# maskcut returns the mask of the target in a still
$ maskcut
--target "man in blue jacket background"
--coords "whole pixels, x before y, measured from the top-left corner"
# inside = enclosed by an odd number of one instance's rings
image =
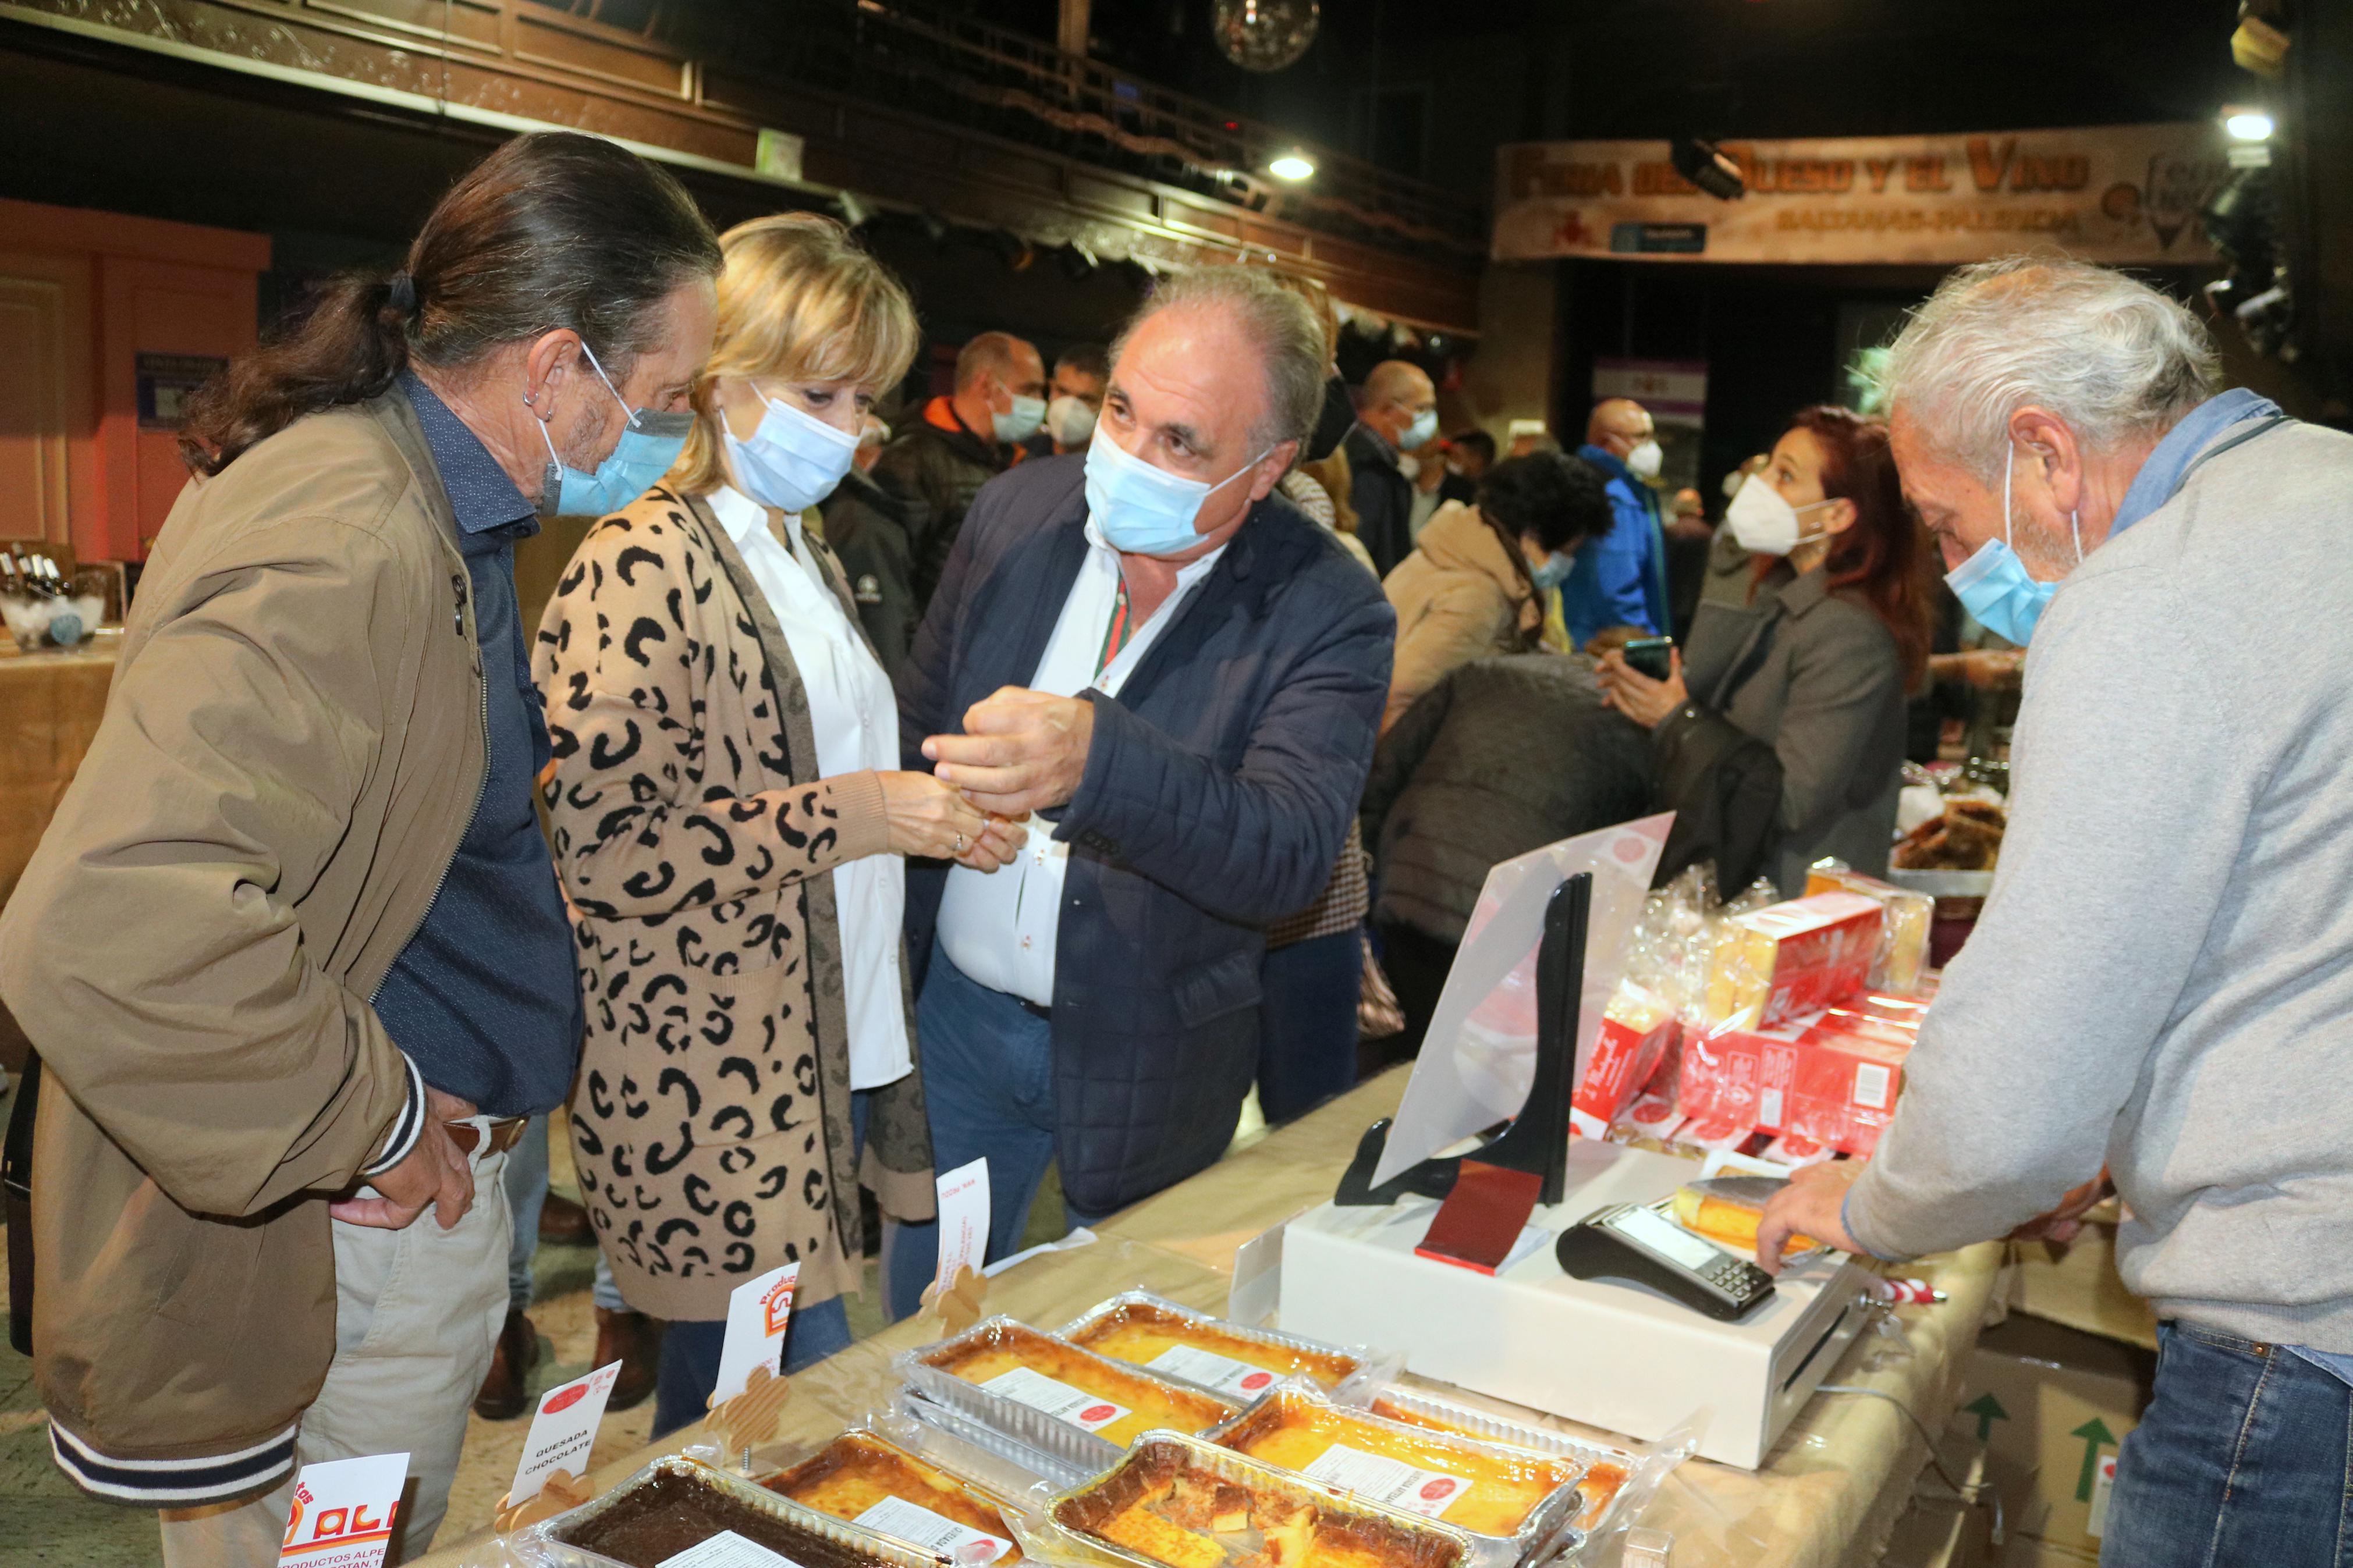
[[[1272,493],[1322,408],[1326,358],[1321,327],[1302,300],[1251,269],[1212,267],[1164,282],[1116,344],[1103,416],[1088,454],[1029,462],[987,485],[976,500],[898,686],[908,766],[929,766],[998,818],[1026,819],[1021,854],[995,874],[911,867],[907,919],[919,979],[918,1022],[938,1170],[987,1158],[992,1198],[991,1256],[1013,1250],[1046,1166],[1057,1157],[1073,1224],[1103,1217],[1212,1163],[1227,1146],[1256,1068],[1264,927],[1313,903],[1331,875],[1367,773],[1389,675],[1396,622],[1377,584],[1313,522]],[[893,1242],[892,1273],[902,1284],[934,1269],[933,1227],[909,1227]]]
[[[1594,408],[1578,456],[1603,472],[1615,519],[1610,532],[1582,546],[1560,591],[1563,619],[1573,646],[1580,649],[1594,634],[1611,626],[1634,626],[1654,634],[1670,627],[1664,544],[1656,493],[1648,482],[1660,472],[1661,454],[1651,413],[1632,400],[1617,398],[1603,401]]]

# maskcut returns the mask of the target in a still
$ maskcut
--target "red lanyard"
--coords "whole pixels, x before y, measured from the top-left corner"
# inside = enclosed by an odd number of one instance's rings
[[[1098,680],[1131,639],[1134,632],[1127,585],[1123,575],[1118,587],[1113,609],[1098,658],[1095,677]]]

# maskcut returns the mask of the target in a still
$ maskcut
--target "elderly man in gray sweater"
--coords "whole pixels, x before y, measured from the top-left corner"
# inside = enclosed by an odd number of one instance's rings
[[[1942,547],[1957,593],[1989,627],[2030,646],[2014,750],[2010,825],[1992,897],[1923,1028],[1900,1109],[1874,1159],[1808,1170],[1768,1209],[1759,1247],[1772,1257],[1793,1230],[1892,1259],[2072,1221],[2113,1183],[2130,1210],[2118,1241],[2123,1277],[2160,1315],[2163,1353],[2152,1406],[2123,1447],[2102,1563],[2136,1568],[2259,1563],[2269,1568],[2353,1562],[2348,1430],[2353,1430],[2353,437],[2295,422],[2244,390],[2214,394],[2215,356],[2201,327],[2179,304],[2119,274],[2081,263],[2020,259],[1962,269],[1919,310],[1894,347],[1889,369],[1894,447],[1908,495]]]

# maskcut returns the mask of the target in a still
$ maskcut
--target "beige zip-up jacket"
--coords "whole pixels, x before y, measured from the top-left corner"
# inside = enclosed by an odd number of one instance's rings
[[[273,1485],[290,1469],[294,1425],[322,1383],[334,1347],[335,1292],[327,1204],[421,1117],[409,1067],[372,1009],[371,997],[428,908],[465,827],[485,769],[480,663],[452,513],[409,404],[398,392],[304,418],[182,492],[141,584],[103,722],[0,922],[0,987],[46,1067],[33,1168],[36,1376],[60,1465],[93,1493],[152,1506],[233,1498]]]

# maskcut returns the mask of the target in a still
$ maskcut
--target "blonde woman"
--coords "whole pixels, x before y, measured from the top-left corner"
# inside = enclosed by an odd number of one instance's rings
[[[829,218],[796,214],[754,220],[725,234],[714,354],[693,391],[696,423],[678,464],[660,484],[587,535],[544,615],[534,661],[555,758],[544,789],[559,868],[573,907],[588,1025],[571,1123],[583,1196],[622,1294],[635,1309],[668,1321],[653,1427],[659,1436],[699,1416],[714,1383],[730,1290],[787,1260],[801,1266],[786,1363],[802,1366],[849,1342],[840,1295],[860,1278],[860,1183],[892,1220],[932,1216],[931,1156],[902,956],[903,856],[952,858],[993,870],[1006,843],[962,797],[927,774],[900,772],[895,700],[831,558],[800,520],[847,472],[874,397],[904,375],[920,341],[902,285]]]

